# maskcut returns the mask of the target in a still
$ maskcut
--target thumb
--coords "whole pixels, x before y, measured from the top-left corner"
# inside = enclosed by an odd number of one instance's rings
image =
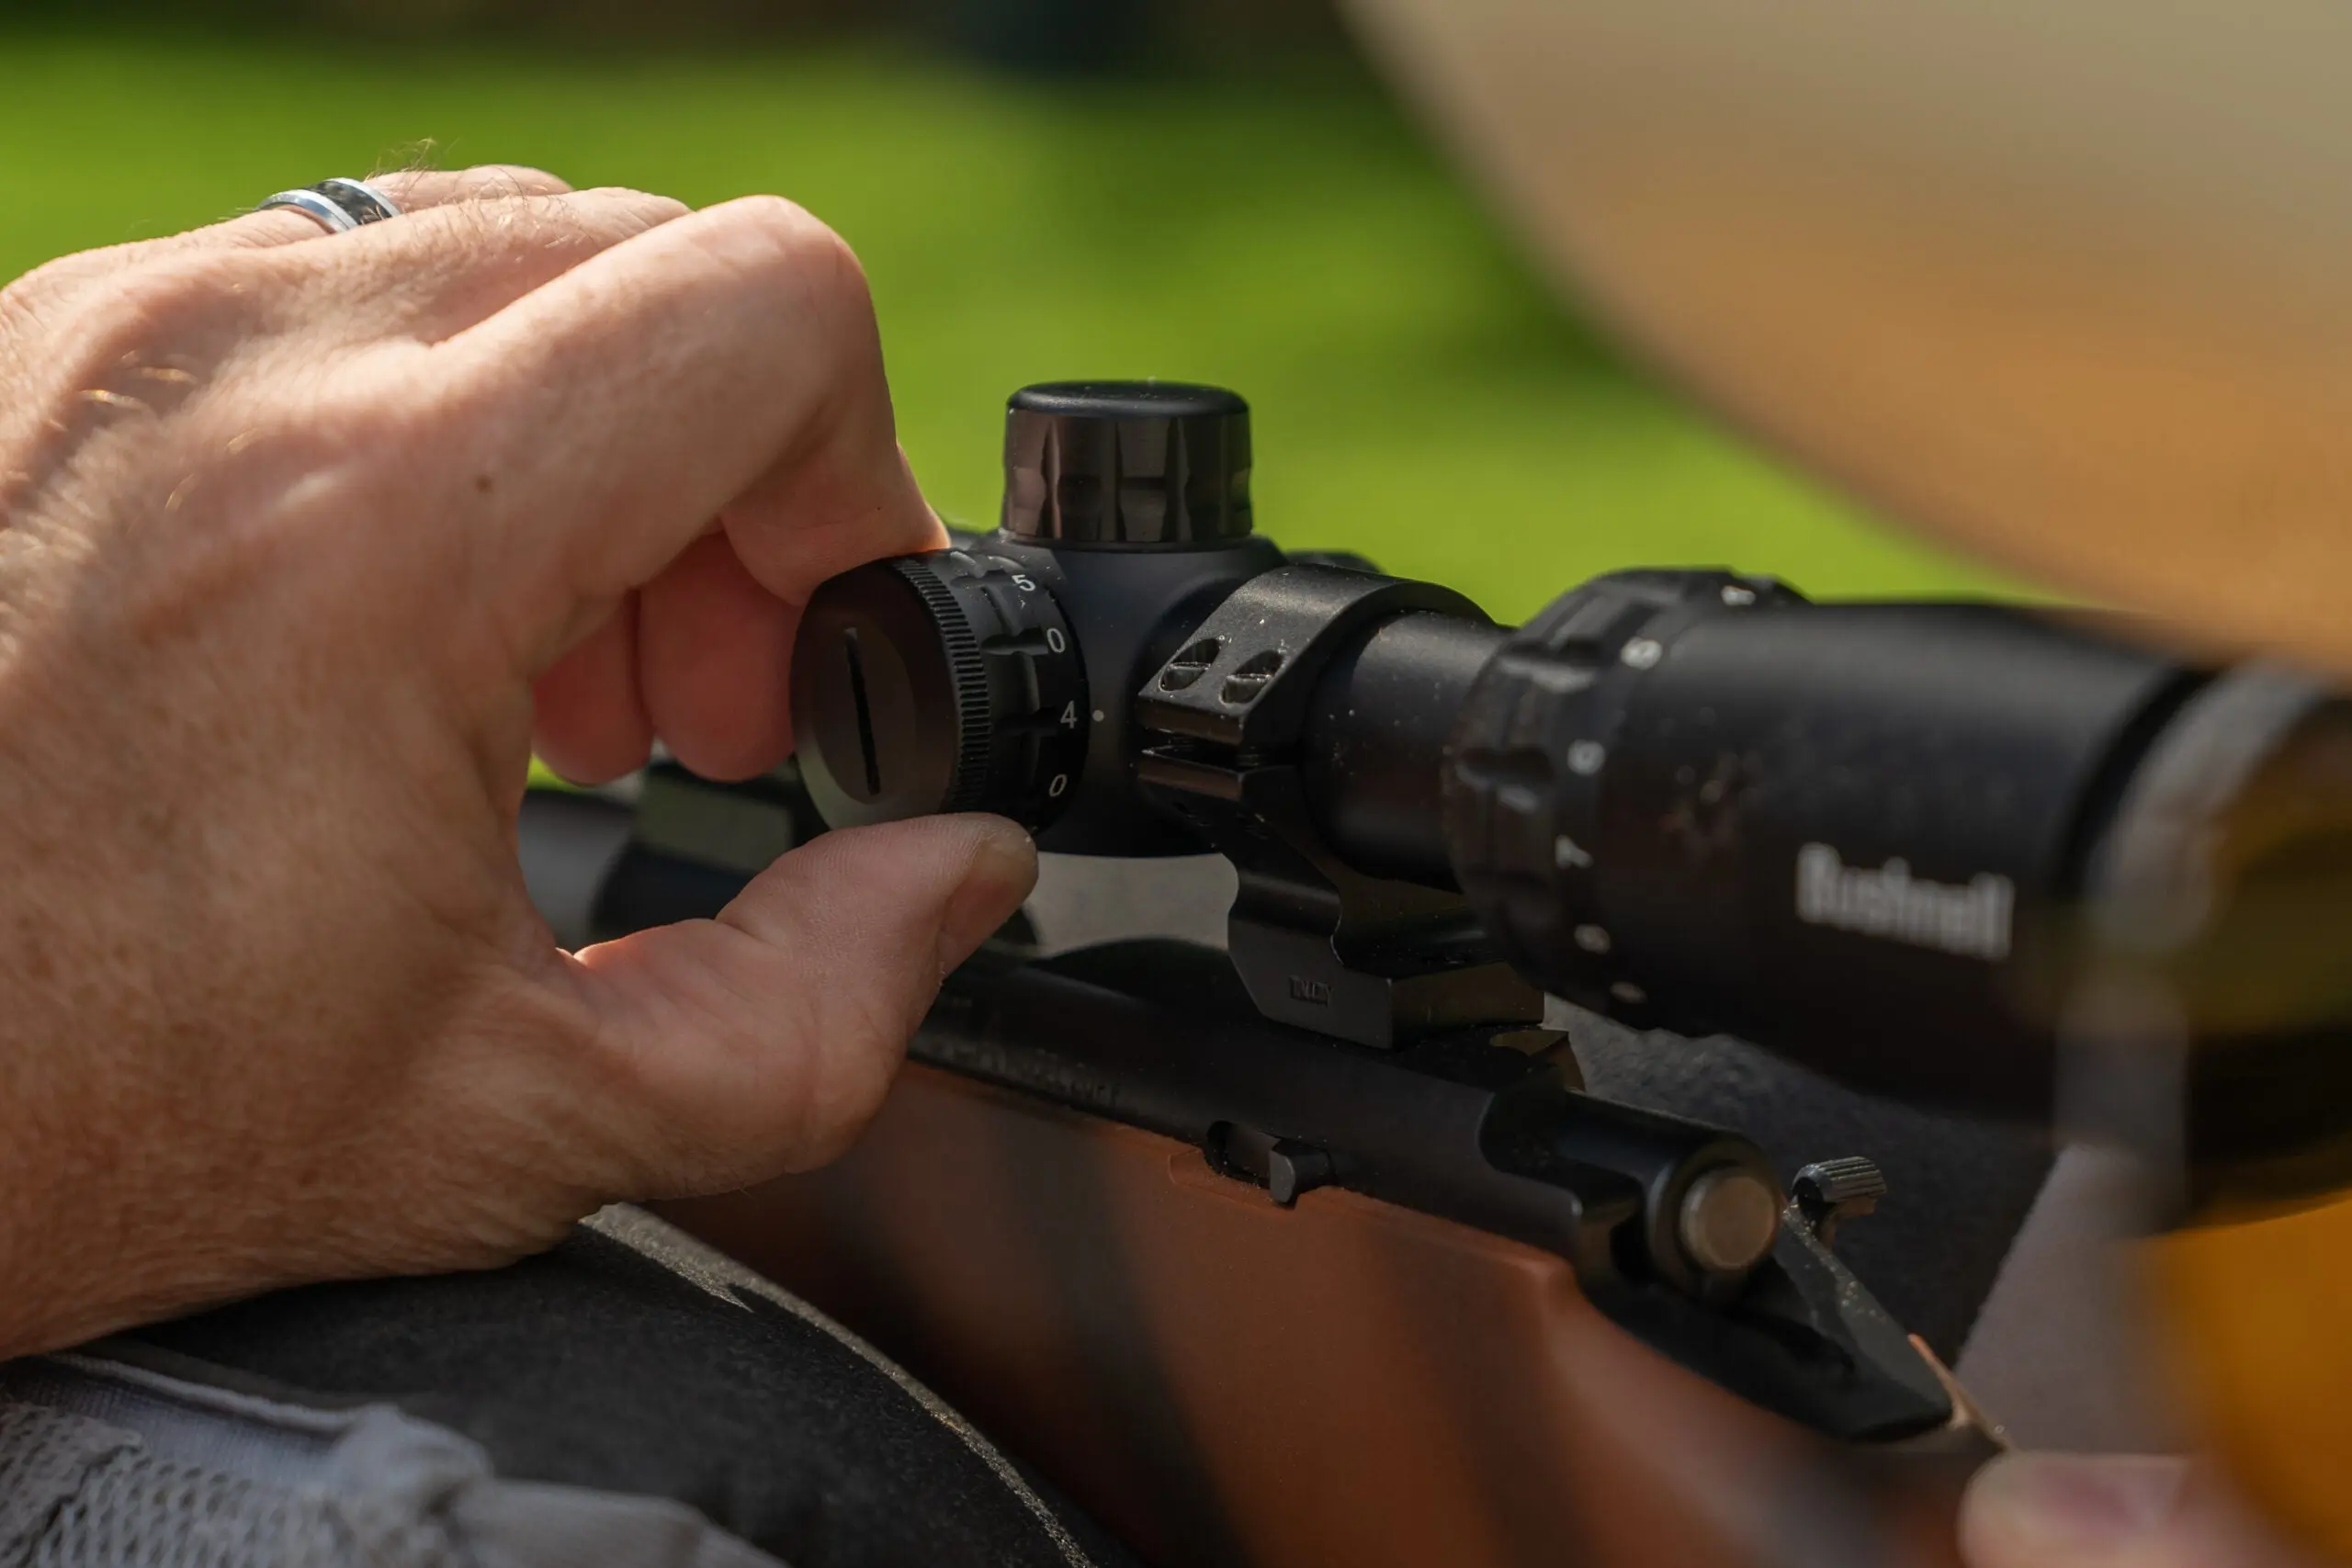
[[[820,1164],[840,1153],[875,1111],[944,976],[1014,912],[1035,882],[1035,850],[1024,831],[1003,818],[974,815],[919,819],[831,832],[777,860],[714,919],[656,928],[581,951],[573,973],[595,1018],[599,1053],[614,1069],[614,1122],[631,1196],[668,1196],[718,1190]]]
[[[1962,1552],[1970,1568],[2320,1568],[2320,1562],[2284,1543],[2223,1489],[2211,1473],[2185,1460],[2158,1456],[2097,1456],[2019,1453],[1996,1461],[1977,1474],[1964,1497],[1961,1520]]]

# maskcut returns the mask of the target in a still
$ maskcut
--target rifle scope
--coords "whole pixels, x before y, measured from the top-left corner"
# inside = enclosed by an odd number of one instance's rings
[[[1242,872],[1232,951],[1267,1014],[1374,1046],[1527,1007],[1537,988],[1639,1027],[1739,1034],[1860,1086],[1996,1113],[2046,1118],[2063,1095],[2061,1042],[2125,1045],[2188,1071],[2188,1151],[2205,1196],[2306,1190],[2341,1175],[2352,1038],[2352,709],[2319,683],[2268,666],[2207,667],[2135,644],[2120,619],[1969,603],[1812,603],[1775,580],[1706,570],[1623,570],[1577,586],[1514,631],[1448,589],[1382,576],[1354,558],[1283,554],[1251,529],[1248,406],[1229,390],[1160,382],[1035,385],[1009,401],[1001,527],[950,550],[870,564],[825,583],[806,609],[791,678],[802,778],[834,828],[944,811],[993,810],[1030,825],[1045,850],[1125,856],[1222,851]]]

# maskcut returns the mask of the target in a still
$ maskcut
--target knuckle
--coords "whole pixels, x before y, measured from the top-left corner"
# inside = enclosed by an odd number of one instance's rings
[[[53,260],[25,273],[0,290],[0,328],[39,327],[52,320],[61,307],[87,283],[89,257],[76,254]]]
[[[0,333],[11,339],[47,339],[37,352],[40,360],[53,372],[62,369],[70,376],[85,375],[87,367],[109,364],[124,350],[115,340],[142,330],[143,308],[136,291],[119,288],[134,268],[107,266],[110,252],[92,252],[58,258],[22,276],[0,291]],[[94,337],[105,337],[104,347],[94,347]]]
[[[744,197],[708,210],[725,223],[747,257],[763,262],[798,289],[832,302],[865,306],[868,290],[863,267],[849,243],[836,231],[797,204],[781,197],[767,195]]]
[[[0,371],[5,371],[10,380],[21,386],[30,380],[37,367],[51,353],[48,341],[58,330],[58,320],[65,309],[66,293],[52,281],[33,273],[0,289]]]
[[[766,1099],[758,1126],[786,1133],[781,1151],[787,1169],[805,1170],[829,1163],[845,1151],[881,1110],[914,1027],[892,1004],[817,998],[804,1004],[794,1038],[815,1047],[804,1069],[777,1084]],[[772,1038],[762,1043],[770,1052],[775,1048]]]
[[[161,257],[130,267],[81,291],[75,332],[87,346],[85,358],[109,365],[128,355],[164,348],[193,348],[249,328],[259,296],[254,253],[226,250],[186,253]]]
[[[33,274],[0,295],[0,342],[10,343],[8,358],[33,372],[32,402],[49,404],[51,418],[73,429],[94,400],[119,412],[154,412],[181,402],[254,328],[269,290],[255,288],[243,252],[166,254],[103,272],[66,267],[46,276]]]

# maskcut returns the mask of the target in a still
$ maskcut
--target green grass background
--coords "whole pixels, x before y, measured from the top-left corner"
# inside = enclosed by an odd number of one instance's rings
[[[1024,84],[876,50],[630,58],[556,58],[512,47],[382,48],[0,32],[0,277],[64,252],[213,220],[280,186],[408,160],[532,162],[583,184],[638,185],[701,204],[755,190],[792,195],[848,236],[872,274],[906,444],[934,502],[957,522],[993,515],[1002,397],[1022,382],[1077,376],[1162,376],[1230,384],[1253,401],[1260,525],[1285,544],[1360,548],[1391,570],[1448,581],[1513,620],[1589,572],[1627,564],[1721,563],[1779,573],[1815,593],[1999,590],[1996,577],[1891,531],[1759,457],[1629,370],[1549,295],[1460,183],[1374,86],[1340,69],[1259,80]]]

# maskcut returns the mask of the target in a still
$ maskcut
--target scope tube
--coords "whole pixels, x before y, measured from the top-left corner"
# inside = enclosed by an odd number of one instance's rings
[[[1307,709],[1301,766],[1316,827],[1358,872],[1464,891],[1519,969],[1548,990],[1636,1026],[1736,1034],[1865,1089],[2123,1138],[2181,1176],[2186,1207],[2289,1201],[2352,1180],[2352,703],[2306,677],[2254,664],[2212,673],[2113,637],[2094,618],[1965,604],[1810,604],[1774,584],[1710,573],[1658,572],[1589,583],[1518,634],[1434,613],[1391,617],[1329,665]],[[2082,1098],[2092,1089],[2130,1110],[2138,1126]]]
[[[1602,578],[1566,596],[1517,635],[1480,674],[1455,730],[1444,779],[1445,831],[1459,882],[1515,966],[1552,992],[1638,1027],[1738,1033],[1860,1087],[2041,1120],[2052,1110],[2056,1019],[2075,962],[2084,873],[2098,831],[2152,739],[2206,677],[2168,657],[2096,634],[2081,621],[1987,604],[1808,603],[1775,584],[1712,572],[1645,572]]]
[[[1442,820],[1446,745],[1476,679],[1510,636],[1508,629],[1459,616],[1415,612],[1387,619],[1325,671],[1311,698],[1304,728],[1302,770],[1317,828],[1351,865],[1367,874],[1449,889],[1455,884]]]

